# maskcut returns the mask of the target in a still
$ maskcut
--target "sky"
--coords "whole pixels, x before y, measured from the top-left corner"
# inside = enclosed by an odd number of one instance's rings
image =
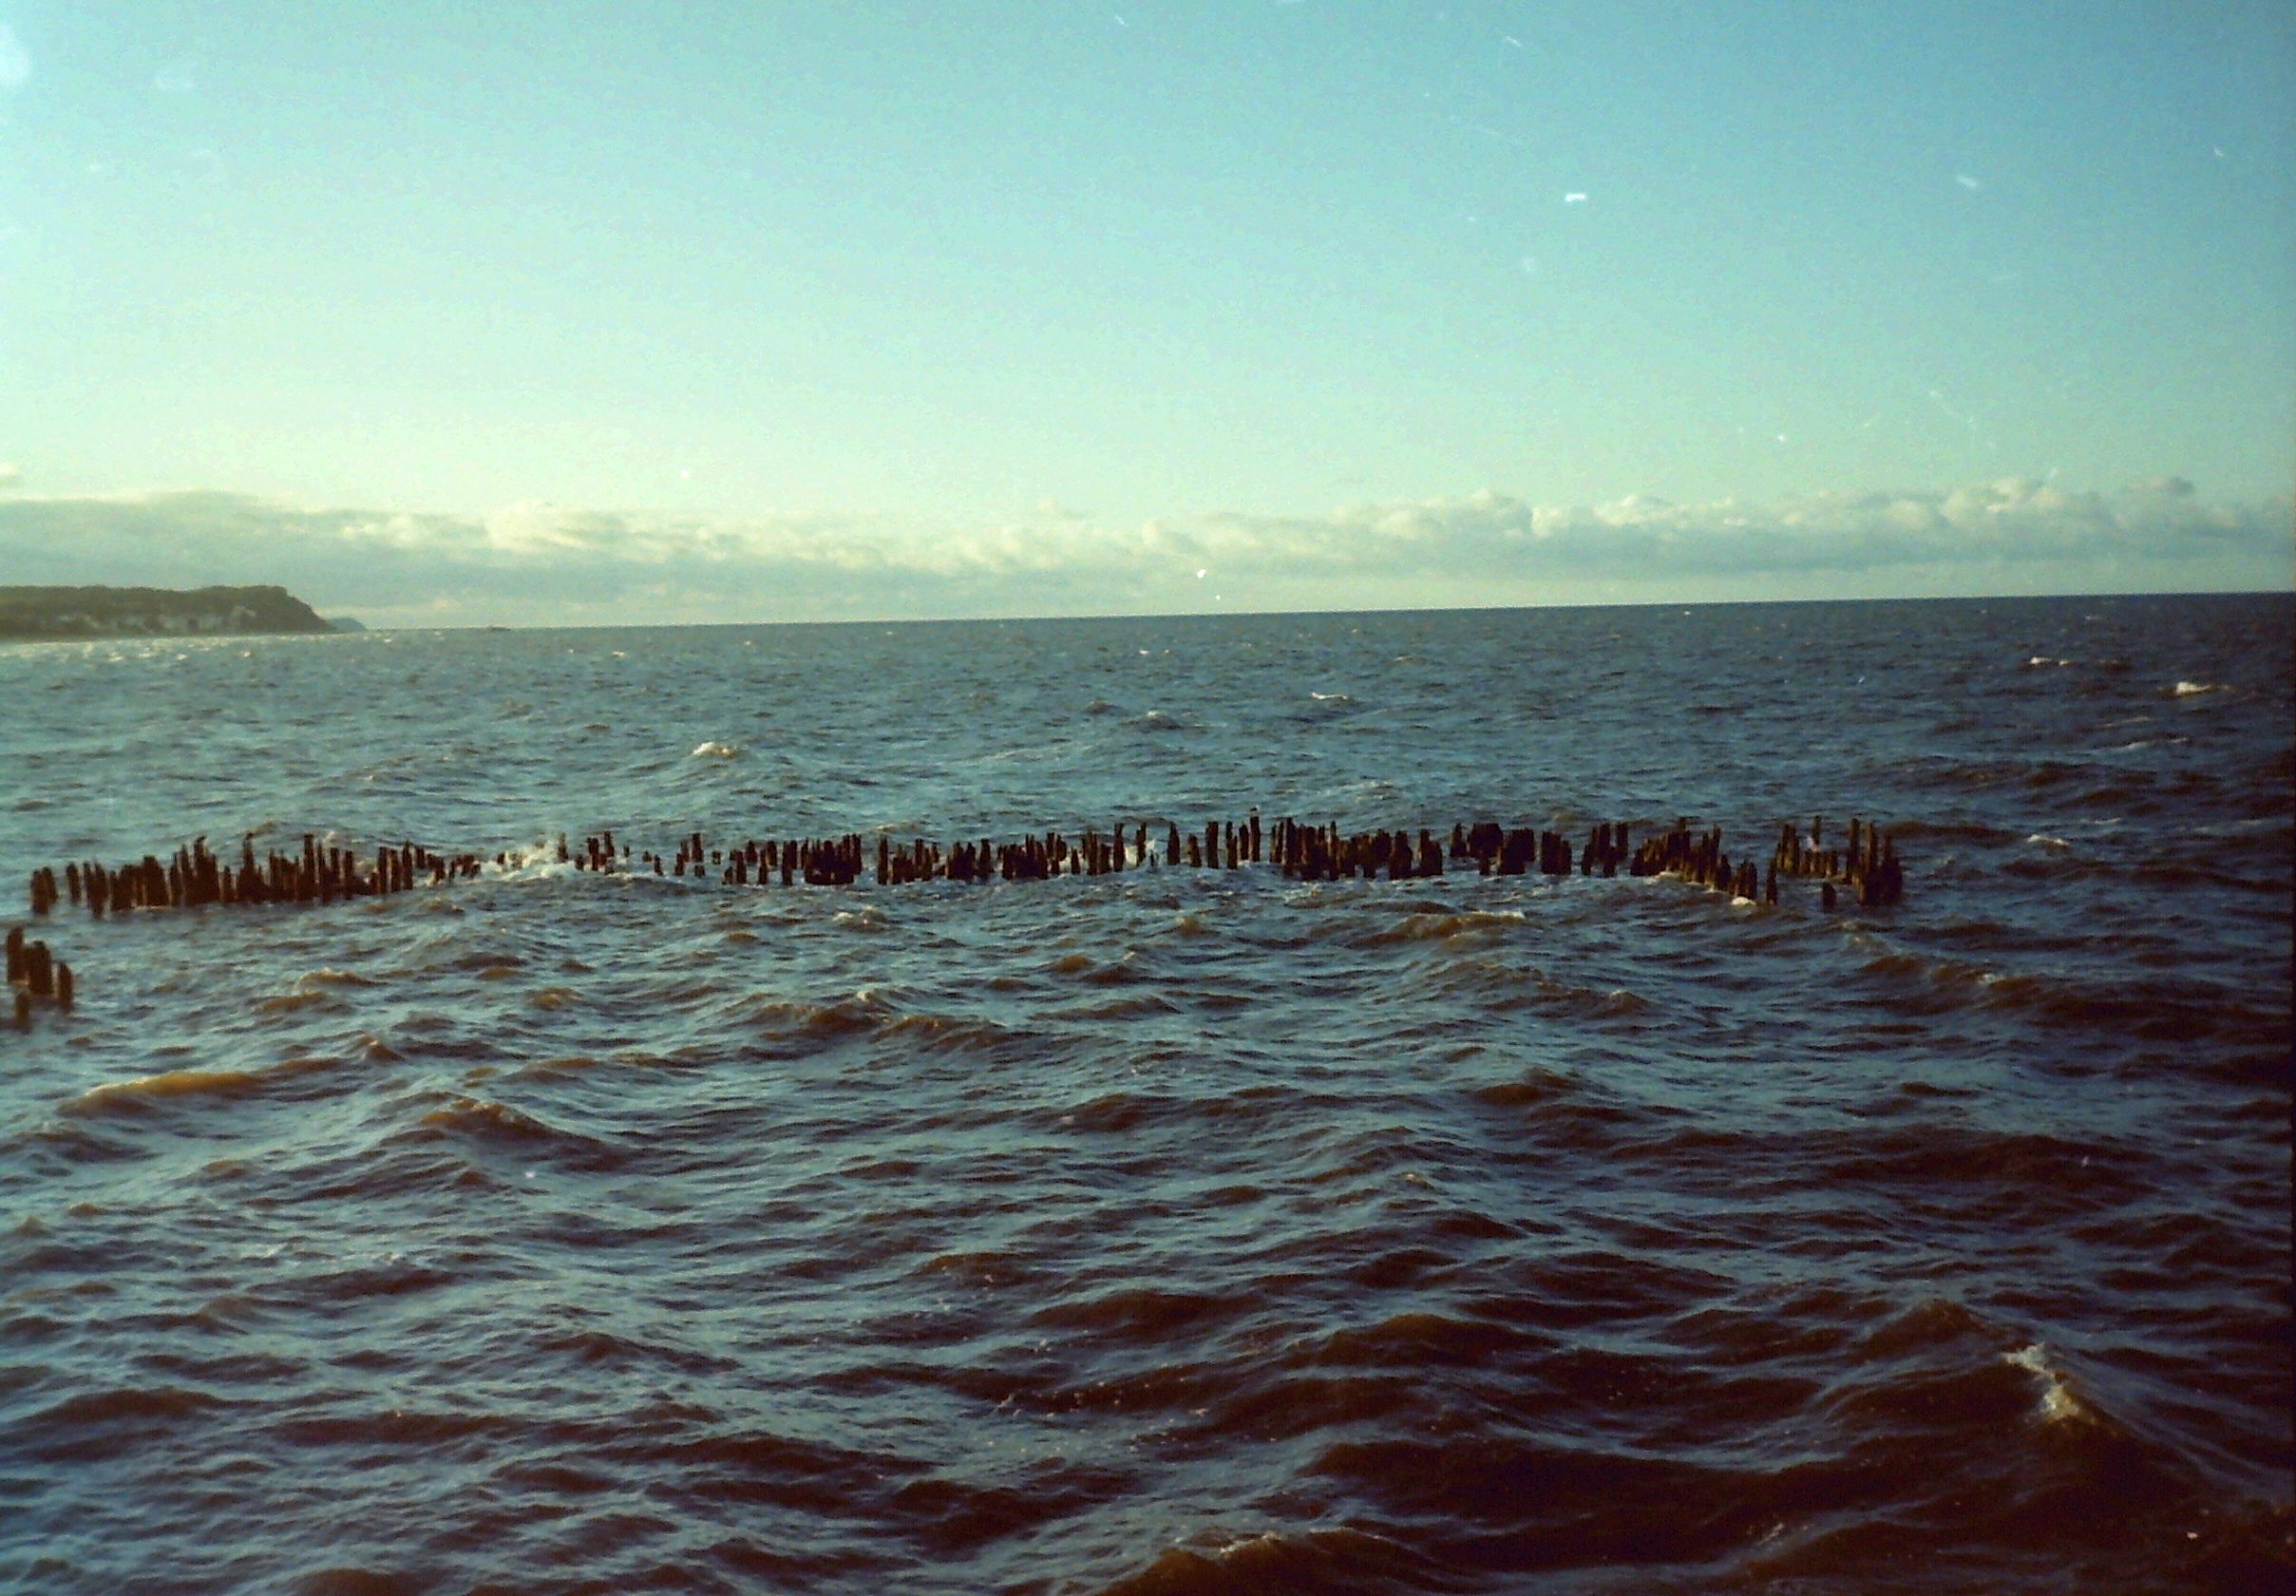
[[[1391,3],[473,4],[0,0],[0,583],[283,581],[323,609],[386,624],[658,622],[2287,587],[2296,582],[2296,11],[2287,4]]]

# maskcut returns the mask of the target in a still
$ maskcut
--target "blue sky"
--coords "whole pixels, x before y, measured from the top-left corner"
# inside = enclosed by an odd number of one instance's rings
[[[0,4],[0,582],[297,572],[320,600],[389,619],[760,618],[810,614],[1472,602],[2288,583],[2296,429],[2296,10],[2281,4],[1952,6],[1438,4],[999,5]],[[383,550],[407,584],[379,599],[355,588]],[[1609,527],[1597,556],[1552,532]]]

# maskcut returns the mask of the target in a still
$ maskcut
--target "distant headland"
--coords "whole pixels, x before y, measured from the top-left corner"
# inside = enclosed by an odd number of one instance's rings
[[[58,639],[114,636],[187,636],[276,633],[322,633],[362,629],[356,621],[331,621],[279,586],[212,586],[189,591],[129,587],[0,586],[0,640]]]

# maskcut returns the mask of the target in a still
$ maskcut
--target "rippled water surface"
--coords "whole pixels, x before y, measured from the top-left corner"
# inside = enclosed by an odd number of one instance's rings
[[[379,902],[88,918],[66,905],[34,927],[79,973],[80,1006],[0,1034],[0,1587],[42,1592],[2247,1590],[2289,1574],[2290,600],[2278,597],[218,639],[0,647],[0,863],[12,916],[34,865],[304,835],[497,852],[609,827],[637,847],[890,829],[897,842],[1281,815],[1370,827],[1718,824],[1734,852],[1765,859],[1780,822],[1879,817],[1907,867],[1901,906],[1825,913],[1807,881],[1761,906],[1664,879],[1523,876],[1295,883],[1265,866],[975,884],[767,889],[528,864]]]

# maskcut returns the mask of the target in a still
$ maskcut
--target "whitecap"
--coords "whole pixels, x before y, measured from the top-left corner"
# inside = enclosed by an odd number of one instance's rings
[[[2230,690],[2223,684],[2204,683],[2179,679],[2172,691],[2173,696],[2181,698]]]
[[[493,879],[521,882],[570,876],[576,873],[572,861],[560,862],[555,856],[555,848],[539,845],[531,848],[514,848],[506,851],[501,864],[488,861],[482,867],[483,874]]]
[[[2042,1387],[2040,1404],[2040,1416],[2044,1421],[2055,1422],[2084,1416],[2084,1410],[2060,1373],[2048,1363],[2045,1344],[2037,1341],[2015,1352],[2002,1355],[2005,1362],[2033,1374]]]
[[[709,739],[693,750],[691,757],[700,758],[731,759],[739,757],[743,750],[739,745]]]

